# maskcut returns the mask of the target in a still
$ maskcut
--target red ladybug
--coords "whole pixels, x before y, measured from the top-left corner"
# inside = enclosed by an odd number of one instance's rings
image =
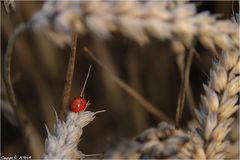
[[[71,111],[76,113],[79,112],[80,112],[86,109],[87,105],[87,100],[79,96],[78,97],[74,97],[70,102],[70,107]]]
[[[69,106],[71,111],[76,113],[79,112],[80,112],[86,109],[87,105],[87,101],[84,97],[83,99],[83,95],[86,85],[87,81],[89,77],[91,69],[91,66],[90,66],[88,71],[87,76],[84,83],[80,96],[75,97],[70,101],[70,105]]]

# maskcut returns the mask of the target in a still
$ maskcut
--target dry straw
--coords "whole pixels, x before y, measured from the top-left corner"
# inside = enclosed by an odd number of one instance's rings
[[[24,138],[28,144],[30,151],[31,155],[34,157],[39,157],[41,154],[43,149],[42,146],[42,142],[40,136],[35,127],[33,123],[29,117],[25,112],[20,103],[18,102],[16,97],[14,91],[11,79],[11,62],[13,54],[13,49],[14,43],[16,39],[20,34],[21,33],[27,29],[27,26],[24,24],[20,24],[15,30],[12,34],[8,41],[8,44],[4,60],[3,76],[8,98],[9,101],[14,110],[19,126],[22,130],[21,129],[22,134],[23,132]]]

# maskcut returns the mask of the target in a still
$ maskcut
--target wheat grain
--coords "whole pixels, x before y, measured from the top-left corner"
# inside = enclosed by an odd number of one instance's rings
[[[161,40],[171,40],[176,46],[175,41],[180,42],[180,48],[185,48],[191,46],[194,39],[199,40],[203,46],[214,51],[218,48],[225,50],[233,48],[239,48],[239,26],[229,20],[217,20],[215,16],[206,11],[201,13],[197,13],[195,4],[183,2],[179,3],[172,1],[160,1],[162,2],[151,1],[143,3],[139,1],[120,1],[116,2],[102,1],[73,1],[65,2],[59,1],[57,2],[45,2],[42,9],[35,14],[31,20],[30,23],[33,28],[37,30],[44,30],[48,32],[56,43],[60,45],[70,44],[71,36],[75,30],[81,35],[89,33],[104,39],[110,39],[112,32],[118,32],[125,36],[130,38],[142,45],[146,44],[150,41],[150,37],[154,37]],[[180,49],[179,53],[182,53],[182,49]]]
[[[94,117],[97,113],[104,112],[102,111],[95,112],[87,111],[83,111],[78,113],[70,112],[70,110],[67,114],[66,122],[60,120],[56,113],[56,123],[54,127],[54,132],[52,135],[49,131],[47,127],[46,127],[48,135],[48,136],[45,142],[45,151],[43,155],[42,156],[43,159],[73,159],[78,158],[82,159],[86,156],[82,152],[78,151],[77,146],[80,140],[83,131],[83,127],[84,127],[90,123],[95,117]]]
[[[226,158],[229,159],[240,159],[239,152],[239,141],[240,143],[239,138],[239,114],[236,121],[234,121],[233,125],[232,129],[233,128],[230,132],[227,138],[229,139],[230,143],[230,144],[227,149],[227,153]]]

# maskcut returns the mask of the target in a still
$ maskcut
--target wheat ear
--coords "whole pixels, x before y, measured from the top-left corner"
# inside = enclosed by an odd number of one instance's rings
[[[66,2],[60,1],[56,2],[46,1],[41,10],[36,13],[31,20],[31,24],[34,29],[45,31],[58,45],[71,44],[71,37],[74,31],[76,31],[81,35],[88,33],[90,33],[103,39],[108,39],[112,37],[111,33],[116,32],[135,41],[141,45],[143,45],[150,42],[151,37],[154,37],[162,41],[170,40],[174,49],[178,53],[185,53],[185,48],[191,46],[193,40],[199,40],[204,47],[214,51],[218,48],[226,50],[236,47],[239,48],[239,33],[238,26],[229,20],[217,20],[215,16],[206,11],[201,13],[197,13],[196,3],[172,1],[163,1],[159,2],[153,1],[147,1],[143,3],[140,1],[120,1],[116,2],[104,1],[72,1]]]
[[[208,85],[204,85],[205,94],[201,96],[201,102],[200,109],[196,110],[197,116],[199,123],[199,132],[201,137],[204,142],[204,149],[206,154],[206,158],[213,159],[223,159],[226,154],[226,148],[228,145],[228,141],[224,139],[231,129],[233,118],[230,117],[238,110],[239,106],[237,103],[239,97],[238,97],[237,93],[240,92],[240,84],[239,86],[240,78],[240,66],[239,51],[230,51],[230,52],[222,54],[218,62],[213,62],[213,68],[210,72],[210,79]]]
[[[48,136],[45,142],[45,151],[43,155],[42,156],[43,159],[74,159],[78,158],[82,159],[87,156],[82,153],[82,152],[78,151],[77,146],[80,140],[83,131],[83,127],[84,127],[90,123],[94,119],[96,114],[104,111],[93,112],[89,111],[84,111],[77,113],[72,112],[68,111],[67,115],[66,122],[60,120],[56,113],[56,122],[54,126],[54,130],[53,134],[50,133],[47,127],[46,127],[48,135]]]
[[[157,128],[151,128],[146,130],[142,133],[130,141],[126,143],[126,142],[122,143],[115,149],[110,149],[105,153],[105,158],[118,159],[176,159],[205,159],[205,155],[204,151],[201,146],[202,143],[195,136],[184,131],[180,129],[177,129],[172,125],[165,122],[160,122]]]

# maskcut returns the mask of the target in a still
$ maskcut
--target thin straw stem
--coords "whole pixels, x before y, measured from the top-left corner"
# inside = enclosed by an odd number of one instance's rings
[[[28,143],[28,146],[32,157],[36,158],[40,157],[43,150],[43,145],[40,137],[38,133],[31,120],[26,114],[22,107],[17,101],[13,88],[11,78],[11,64],[14,46],[17,37],[27,29],[27,24],[23,23],[22,22],[15,30],[10,37],[7,47],[4,62],[4,75],[3,73],[5,85],[9,100],[13,108],[18,120],[21,131],[23,134],[25,139]]]
[[[180,120],[184,107],[186,92],[189,87],[188,88],[189,80],[190,72],[192,60],[194,55],[194,51],[192,48],[189,52],[187,59],[186,65],[185,68],[184,76],[182,80],[179,94],[177,108],[176,115],[176,119],[175,123],[176,127],[179,127],[179,124]]]
[[[81,92],[80,96],[83,97],[84,91],[89,77],[91,69],[91,65],[90,64],[88,71],[84,84]]]
[[[66,79],[64,87],[62,103],[61,118],[62,120],[65,119],[66,112],[68,107],[68,105],[70,98],[72,83],[74,71],[76,58],[77,41],[77,34],[74,34],[72,46],[72,50],[70,54],[67,70],[66,77]]]
[[[172,123],[171,119],[168,117],[163,113],[157,109],[156,108],[155,106],[146,100],[129,86],[120,79],[115,75],[111,72],[111,70],[106,67],[98,58],[94,56],[92,52],[86,48],[84,48],[84,50],[97,64],[107,72],[108,72],[111,78],[125,91],[130,95],[138,102],[140,103],[142,107],[148,111],[153,115],[159,119],[159,120],[166,121]]]

